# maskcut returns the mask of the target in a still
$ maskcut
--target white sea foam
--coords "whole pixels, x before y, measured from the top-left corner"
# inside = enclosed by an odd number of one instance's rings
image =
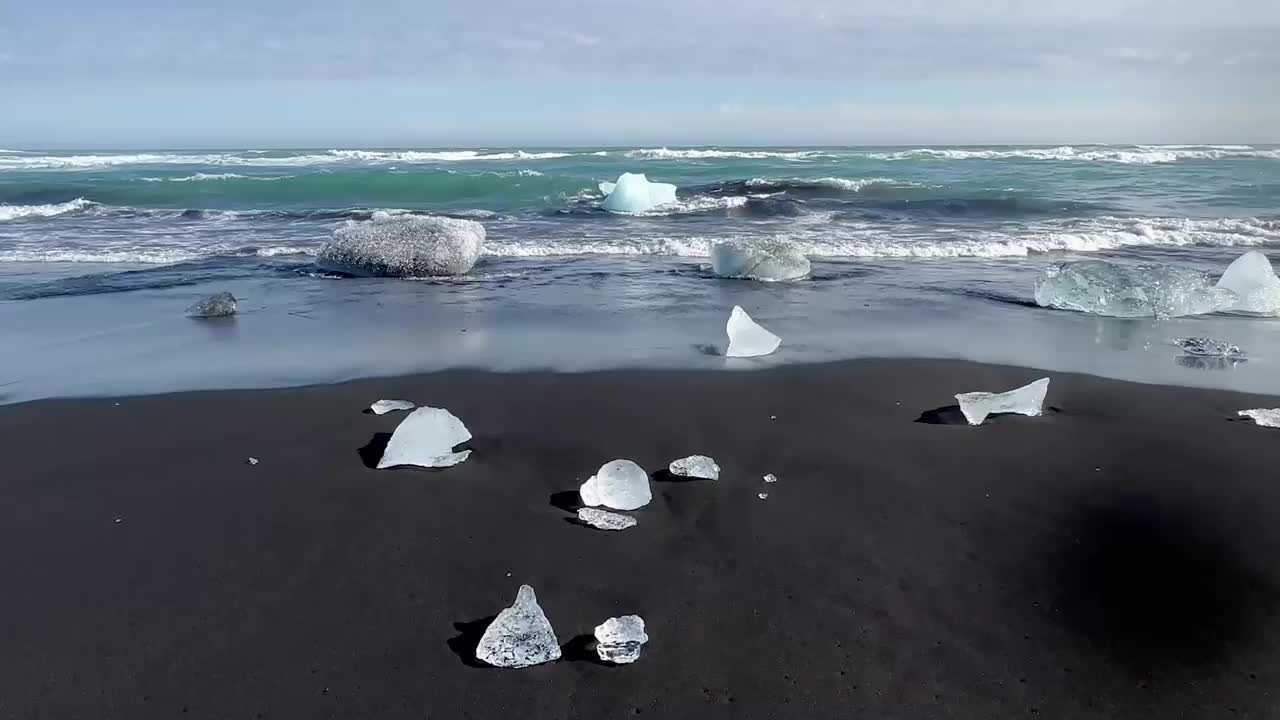
[[[421,151],[335,150],[319,153],[308,153],[270,157],[254,152],[208,153],[201,154],[179,153],[138,153],[67,155],[44,155],[34,154],[14,155],[0,154],[0,170],[80,170],[135,165],[209,165],[216,166],[299,167],[356,162],[375,164],[401,163],[405,164],[480,161],[533,161],[573,157],[577,153],[563,152],[526,152],[521,150],[496,152],[486,152],[473,150]]]
[[[822,177],[820,178],[792,178],[788,179],[766,178],[753,178],[747,181],[747,187],[776,187],[781,185],[794,184],[808,186],[826,187],[847,192],[860,192],[867,187],[919,187],[919,183],[884,177],[856,178]]]
[[[196,173],[192,175],[170,178],[148,177],[140,178],[146,182],[187,182],[210,181],[241,179],[256,181],[277,181],[297,177],[293,175],[261,176],[250,176],[234,173]]]
[[[1256,149],[1250,146],[1133,146],[1128,148],[1059,146],[1050,148],[1001,148],[997,149],[925,148],[893,152],[869,152],[867,158],[894,161],[928,159],[959,160],[985,160],[1022,159],[1058,161],[1107,162],[1126,164],[1162,164],[1190,160],[1211,160],[1241,158],[1280,159],[1280,149]]]
[[[32,205],[0,205],[0,221],[4,221],[32,217],[51,217],[98,207],[97,203],[82,198],[78,198],[64,203]]]
[[[823,153],[816,151],[781,151],[706,149],[670,149],[663,147],[650,149],[638,149],[625,152],[625,156],[634,159],[778,159],[797,160],[815,157]]]

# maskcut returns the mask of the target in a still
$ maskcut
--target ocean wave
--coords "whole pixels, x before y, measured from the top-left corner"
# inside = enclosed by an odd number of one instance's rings
[[[140,180],[147,182],[187,182],[233,180],[268,181],[284,180],[297,177],[294,175],[260,176],[250,176],[234,173],[196,173],[192,175],[170,178],[144,177]]]
[[[4,221],[32,217],[52,217],[68,213],[76,212],[98,207],[98,204],[83,198],[78,198],[73,200],[61,203],[34,205],[0,205],[0,221]]]
[[[884,177],[856,178],[825,177],[815,178],[792,178],[782,179],[757,177],[744,181],[733,181],[723,184],[730,187],[741,185],[759,192],[770,192],[835,190],[843,192],[858,193],[867,188],[878,187],[919,187],[919,183],[901,181]]]
[[[193,153],[136,153],[65,155],[32,154],[10,155],[0,154],[0,170],[83,170],[135,165],[149,166],[188,165],[275,167],[303,167],[357,162],[371,164],[391,164],[446,163],[476,161],[535,161],[573,157],[579,153],[558,151],[539,152],[513,151],[486,152],[474,150],[426,151],[334,150],[273,157],[259,152]]]
[[[867,153],[867,158],[892,161],[928,159],[953,160],[988,160],[1021,159],[1053,161],[1104,162],[1127,164],[1166,164],[1187,160],[1254,159],[1280,159],[1280,149],[1256,149],[1250,146],[1137,146],[1126,148],[1061,146],[1050,148],[1002,148],[998,149],[924,148],[903,151]]]
[[[695,149],[671,149],[663,148],[629,150],[624,153],[625,157],[635,159],[775,159],[800,160],[814,157],[824,154],[819,151],[775,151],[753,150]]]

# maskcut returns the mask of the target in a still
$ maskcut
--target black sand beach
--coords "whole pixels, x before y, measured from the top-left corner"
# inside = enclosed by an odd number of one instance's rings
[[[694,718],[1263,718],[1280,716],[1280,433],[1234,420],[1237,409],[1280,405],[1272,398],[1054,374],[1045,418],[1000,417],[979,428],[955,425],[954,392],[1009,389],[1045,375],[1037,371],[941,361],[861,361],[750,372],[627,371],[577,375],[452,372],[297,389],[38,402],[0,408],[0,568],[0,718],[118,718]],[[654,502],[637,513],[639,527],[615,534],[578,526],[571,520],[578,484],[609,459],[630,458],[655,471],[691,452],[713,455],[724,470],[718,482],[654,482]],[[475,433],[473,458],[447,471],[371,470],[378,444],[405,416],[362,414],[378,398],[403,398],[451,410]],[[520,583],[531,584],[566,649],[564,660],[522,671],[476,667],[473,648],[488,619],[512,602]],[[632,667],[603,667],[581,637],[607,616],[642,614],[652,640]]]

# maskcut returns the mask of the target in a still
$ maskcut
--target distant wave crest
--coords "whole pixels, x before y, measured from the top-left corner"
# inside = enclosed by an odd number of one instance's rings
[[[1121,148],[1087,146],[1083,147],[1063,146],[1048,148],[1006,148],[984,149],[950,148],[921,148],[903,151],[870,153],[866,156],[873,159],[892,161],[931,159],[944,160],[996,160],[1019,159],[1055,161],[1104,162],[1127,164],[1163,164],[1189,160],[1213,160],[1239,158],[1280,159],[1280,149],[1260,149],[1243,145],[1196,146],[1159,146],[1143,145]]]
[[[87,210],[98,207],[98,204],[83,198],[79,198],[69,201],[60,203],[33,205],[0,205],[0,221],[4,221],[34,217],[50,217]]]

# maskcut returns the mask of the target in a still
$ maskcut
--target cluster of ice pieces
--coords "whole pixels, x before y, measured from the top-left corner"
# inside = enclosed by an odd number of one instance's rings
[[[402,411],[414,409],[415,403],[403,400],[396,400],[382,399],[373,403],[370,407],[371,411],[377,415],[383,415],[395,411]]]
[[[356,275],[382,277],[424,277],[462,275],[471,270],[480,254],[485,238],[485,228],[476,221],[430,216],[392,215],[379,211],[370,220],[361,222],[349,221],[335,231],[333,239],[321,249],[317,263],[323,269]]]
[[[1173,345],[1181,348],[1185,354],[1198,357],[1221,358],[1236,360],[1242,360],[1246,358],[1246,353],[1238,346],[1229,342],[1205,337],[1193,337],[1191,338],[1178,338],[1171,341]]]
[[[1050,378],[1043,378],[1025,386],[1004,393],[972,392],[955,395],[962,413],[970,425],[981,425],[990,414],[1013,413],[1029,416],[1041,416],[1044,402],[1050,382]]]
[[[501,611],[482,635],[476,650],[476,659],[497,667],[521,668],[553,661],[561,657],[561,650],[553,628],[537,600],[533,589],[527,585],[522,585],[512,606]]]
[[[1235,297],[1234,303],[1227,309],[1237,312],[1271,315],[1280,314],[1280,278],[1276,274],[1268,258],[1261,252],[1255,250],[1247,252],[1231,263],[1217,283],[1217,287],[1232,292]]]
[[[597,529],[618,531],[627,529],[637,525],[637,520],[629,516],[593,508],[582,508],[577,511],[577,517],[581,522]]]
[[[637,213],[646,212],[660,206],[675,203],[677,186],[672,184],[649,182],[644,174],[622,173],[616,183],[603,182],[599,184],[600,191],[606,196],[603,203],[604,209],[611,212],[626,213]]]
[[[618,664],[627,664],[635,662],[640,656],[642,647],[649,639],[645,631],[644,619],[637,615],[628,615],[609,619],[595,628],[594,635],[597,642],[596,651],[602,661]]]
[[[187,308],[186,313],[187,317],[202,318],[226,317],[234,315],[237,310],[237,300],[230,292],[219,292],[198,301]]]
[[[1280,428],[1280,408],[1274,409],[1256,409],[1242,410],[1238,412],[1238,416],[1252,418],[1257,425],[1264,427]]]
[[[462,422],[446,409],[423,407],[412,412],[401,422],[392,435],[378,464],[378,469],[407,465],[426,467],[447,467],[461,463],[469,457],[471,451],[454,452],[454,447],[471,439],[472,435]]]
[[[729,340],[726,356],[739,358],[769,355],[778,349],[781,343],[780,338],[754,322],[740,306],[735,306],[727,323],[726,330]]]
[[[716,275],[728,278],[737,278],[767,281],[782,281],[802,278],[810,274],[811,268],[810,262],[803,252],[793,244],[780,240],[732,240],[717,243],[712,247],[711,254],[712,268]]]
[[[694,455],[673,461],[669,464],[669,471],[672,476],[714,480],[719,478],[720,468],[711,457],[700,455]]]
[[[579,494],[584,505],[593,507],[602,506],[624,511],[635,510],[648,504],[652,498],[648,475],[642,467],[630,460],[620,459],[605,464],[580,487]]]

